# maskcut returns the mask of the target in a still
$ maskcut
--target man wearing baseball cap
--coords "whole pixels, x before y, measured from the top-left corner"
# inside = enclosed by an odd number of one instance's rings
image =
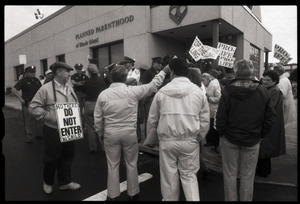
[[[34,137],[39,138],[42,136],[41,125],[29,114],[28,109],[29,104],[32,99],[38,90],[41,86],[42,85],[39,79],[35,77],[36,70],[36,66],[29,66],[25,68],[25,70],[24,77],[16,83],[12,90],[12,91],[17,97],[20,101],[21,102],[24,119],[25,127],[25,131],[26,141],[31,144]],[[20,89],[22,92],[22,94],[19,93]]]
[[[70,76],[70,72],[73,68],[62,62],[56,62],[50,66],[54,75],[54,77],[52,81],[42,86],[33,98],[30,104],[29,109],[30,113],[38,120],[44,120],[43,134],[44,142],[43,165],[44,163],[43,172],[43,189],[46,194],[49,194],[53,192],[53,188],[56,170],[57,172],[58,184],[60,190],[77,190],[81,188],[80,184],[73,182],[72,177],[72,164],[74,159],[75,147],[74,141],[70,141],[61,143],[59,134],[55,108],[55,103],[71,103],[78,102],[77,97],[72,87],[68,83]]]

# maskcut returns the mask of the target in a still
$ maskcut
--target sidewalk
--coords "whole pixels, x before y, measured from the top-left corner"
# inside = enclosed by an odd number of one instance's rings
[[[16,96],[5,95],[5,106],[18,110],[20,110],[21,112],[22,108],[21,103]]]
[[[281,185],[298,187],[298,166],[297,159],[298,155],[297,134],[297,121],[294,122],[286,125],[286,146],[287,154],[271,159],[272,171],[271,175],[266,178],[260,177],[255,176],[255,182],[262,183],[276,184]],[[216,171],[222,173],[221,156],[216,154],[212,148],[203,146],[201,156],[206,164],[210,170]],[[21,102],[14,96],[5,96],[5,106],[22,111]],[[158,155],[158,147],[153,148],[151,149],[141,145],[139,147],[141,151],[147,152],[153,154]],[[294,102],[297,103],[297,101]]]

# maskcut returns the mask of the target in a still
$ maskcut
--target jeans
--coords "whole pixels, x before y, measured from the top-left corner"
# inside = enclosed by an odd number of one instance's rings
[[[253,197],[253,187],[255,174],[259,151],[260,143],[257,144],[251,147],[245,147],[236,145],[231,143],[223,136],[220,138],[221,143],[222,165],[223,172],[224,186],[225,201],[238,201],[237,183],[238,171],[240,178],[239,201],[252,201]]]

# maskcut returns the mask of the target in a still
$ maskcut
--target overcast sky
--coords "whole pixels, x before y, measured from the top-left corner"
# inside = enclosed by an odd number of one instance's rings
[[[291,56],[293,58],[289,63],[297,63],[297,6],[286,6],[261,6],[262,23],[273,36],[273,41],[272,50],[274,50],[274,45],[275,43],[279,45],[285,49]],[[37,12],[38,7],[44,13],[44,18],[50,15],[63,7],[64,6],[44,6],[5,6],[5,41],[9,39],[23,31],[29,27],[40,21],[40,19],[36,20],[34,13],[38,13]],[[269,62],[279,62],[279,60],[273,57],[273,51],[269,55]]]

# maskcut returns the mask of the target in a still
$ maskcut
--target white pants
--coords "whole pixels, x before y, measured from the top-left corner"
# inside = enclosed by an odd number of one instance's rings
[[[120,195],[119,167],[121,155],[121,149],[123,152],[123,154],[126,165],[127,177],[127,192],[129,196],[133,196],[139,193],[138,173],[137,169],[138,151],[138,146],[137,139],[136,130],[125,131],[124,130],[120,131],[115,131],[108,135],[105,135],[104,140],[104,146],[107,160],[108,172],[107,185],[108,197],[114,198]]]
[[[252,201],[253,197],[253,187],[255,174],[259,151],[260,143],[257,144],[251,147],[244,147],[232,144],[224,136],[220,138],[221,143],[222,165],[223,172],[224,186],[225,201],[238,201],[237,184],[237,177],[239,172],[240,178],[239,201]]]
[[[180,186],[179,178],[180,178],[184,193],[187,201],[200,201],[199,189],[197,177],[197,173],[199,169],[199,143],[195,140],[193,141],[160,141],[159,144],[160,173],[161,187],[162,196],[164,201],[179,201],[180,191]]]

